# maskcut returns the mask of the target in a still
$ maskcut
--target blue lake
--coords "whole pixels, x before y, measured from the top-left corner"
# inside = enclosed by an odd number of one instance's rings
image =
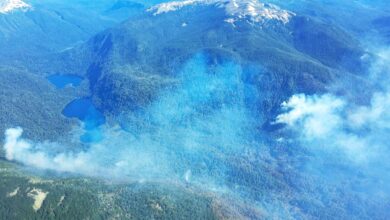
[[[54,75],[48,76],[47,79],[48,80],[59,89],[65,88],[65,87],[69,85],[74,86],[79,86],[83,80],[83,78],[79,76],[75,75],[65,74],[67,75],[56,74]]]
[[[100,126],[106,123],[104,115],[100,111],[96,109],[92,102],[89,98],[82,98],[71,101],[62,111],[63,115],[69,118],[77,118],[83,122],[84,126],[85,133],[80,137],[81,141],[85,143],[89,143],[98,142],[103,139],[103,138]]]

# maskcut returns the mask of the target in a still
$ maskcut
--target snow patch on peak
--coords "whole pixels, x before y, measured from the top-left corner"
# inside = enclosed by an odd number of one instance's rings
[[[295,15],[295,14],[286,10],[280,9],[277,5],[263,3],[257,0],[183,0],[181,1],[175,1],[158,4],[148,9],[147,11],[152,12],[155,16],[161,14],[179,10],[184,7],[190,6],[201,5],[214,5],[220,8],[224,8],[228,18],[224,21],[234,24],[237,20],[248,19],[253,22],[262,22],[268,20],[275,20],[280,21],[284,23],[288,23],[291,17]]]
[[[157,15],[170,12],[173,11],[175,11],[187,6],[194,5],[201,3],[203,1],[197,0],[185,0],[183,1],[175,1],[158,4],[148,9],[147,11],[152,12],[153,12],[154,15]],[[204,0],[206,1],[208,0]]]
[[[245,18],[250,18],[254,22],[260,22],[264,20],[276,20],[280,21],[284,23],[288,23],[290,19],[294,14],[286,10],[281,9],[277,6],[272,4],[268,4],[262,3],[257,0],[232,0],[224,2],[224,6],[227,14],[231,16],[230,20],[235,21]]]
[[[6,14],[11,12],[15,10],[21,10],[25,11],[28,10],[32,8],[32,6],[26,3],[21,0],[0,0],[0,13]]]

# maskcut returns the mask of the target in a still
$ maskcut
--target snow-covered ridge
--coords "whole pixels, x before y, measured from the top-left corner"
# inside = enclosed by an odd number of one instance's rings
[[[0,0],[0,13],[7,14],[5,13],[9,13],[15,10],[28,10],[32,8],[32,6],[26,3],[21,0]]]
[[[284,23],[288,23],[291,17],[294,16],[294,13],[281,9],[277,6],[270,4],[263,3],[257,0],[184,0],[180,1],[175,1],[164,3],[159,4],[152,7],[147,10],[155,15],[166,13],[178,10],[184,7],[198,5],[216,5],[217,7],[224,8],[228,17],[226,20],[227,22],[232,23],[242,19],[249,19],[254,22],[261,22],[267,20],[276,20],[280,21]]]

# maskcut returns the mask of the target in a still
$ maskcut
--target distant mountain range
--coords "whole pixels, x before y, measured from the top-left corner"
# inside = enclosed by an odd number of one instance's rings
[[[33,57],[57,53],[62,50],[72,47],[85,41],[95,34],[107,28],[119,23],[138,11],[142,11],[143,4],[129,2],[131,1],[120,1],[116,2],[100,0],[91,6],[78,1],[57,1],[53,0],[43,1],[32,1],[6,0],[0,2],[0,63],[18,65],[24,65],[30,62]]]

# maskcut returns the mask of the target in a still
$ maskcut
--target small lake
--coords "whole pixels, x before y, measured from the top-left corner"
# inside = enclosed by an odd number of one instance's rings
[[[81,141],[85,143],[91,143],[98,142],[103,139],[103,138],[100,126],[106,123],[106,121],[104,116],[93,104],[90,98],[81,98],[72,101],[63,109],[62,114],[69,118],[77,118],[84,123],[84,127],[85,133],[80,138]]]
[[[55,74],[55,75],[48,76],[47,79],[50,82],[54,85],[56,86],[56,88],[60,89],[64,88],[69,85],[76,87],[80,85],[84,78],[76,75],[67,74],[63,75],[59,74]]]

